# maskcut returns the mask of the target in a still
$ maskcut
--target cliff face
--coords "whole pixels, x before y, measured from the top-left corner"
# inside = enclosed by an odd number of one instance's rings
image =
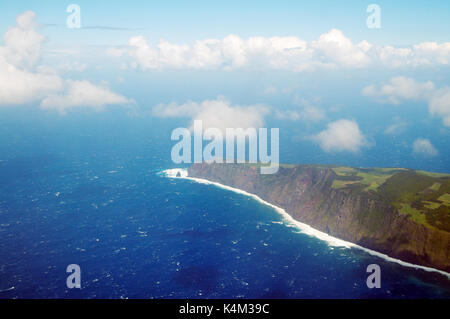
[[[413,263],[436,268],[450,272],[450,233],[442,221],[434,219],[420,221],[426,211],[413,208],[418,205],[416,196],[410,207],[413,213],[419,212],[417,216],[403,212],[405,203],[391,196],[386,195],[390,179],[398,174],[403,176],[413,171],[389,173],[386,177],[368,177],[370,181],[375,180],[380,184],[366,184],[356,173],[366,178],[367,173],[354,170],[352,174],[337,174],[337,168],[301,165],[289,167],[280,167],[278,173],[271,175],[261,175],[257,167],[246,164],[194,164],[189,169],[189,176],[207,179],[244,190],[257,195],[267,201],[285,209],[293,218],[331,235],[389,255],[389,256]],[[430,185],[450,183],[450,178],[439,177],[439,184],[430,179],[422,186],[426,188]],[[448,218],[450,214],[449,207],[436,208],[440,201],[435,200],[436,215],[443,211],[443,218]],[[433,227],[432,220],[441,227]],[[400,198],[406,198],[403,192]]]

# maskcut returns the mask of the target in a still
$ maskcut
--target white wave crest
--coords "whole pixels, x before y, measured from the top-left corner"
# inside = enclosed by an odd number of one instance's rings
[[[174,169],[168,169],[161,172],[164,176],[171,178],[185,178],[188,176],[188,172],[187,169],[176,168]]]
[[[250,197],[263,204],[271,207],[283,217],[284,224],[289,227],[294,227],[302,233],[319,239],[326,242],[329,245],[333,247],[356,248],[383,259],[387,261],[396,263],[406,267],[424,270],[423,271],[440,273],[450,279],[450,273],[435,268],[418,265],[407,262],[391,257],[387,255],[361,246],[329,235],[314,228],[307,224],[302,223],[296,220],[283,209],[268,202],[262,199],[258,196],[247,192],[243,190],[207,180],[199,178],[189,177],[187,169],[169,169],[162,172],[166,176],[172,178],[182,178],[202,184],[211,185],[230,191]]]

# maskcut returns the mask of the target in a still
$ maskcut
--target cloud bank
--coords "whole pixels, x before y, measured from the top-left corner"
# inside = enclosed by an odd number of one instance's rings
[[[41,107],[47,109],[55,109],[63,112],[68,109],[78,107],[89,106],[98,109],[100,109],[106,105],[117,104],[129,104],[130,102],[128,99],[120,95],[110,91],[108,88],[104,87],[96,86],[86,80],[80,81],[67,80],[65,83],[66,88],[63,92],[56,94],[50,94],[41,101]]]
[[[212,128],[216,128],[221,129],[224,133],[226,128],[247,128],[251,127],[258,128],[264,126],[264,116],[269,113],[269,107],[262,105],[250,105],[246,106],[236,105],[232,105],[231,102],[222,97],[212,100],[206,100],[199,103],[190,101],[183,104],[178,104],[174,103],[158,105],[152,109],[153,116],[164,118],[186,117],[191,119],[192,123],[196,120],[201,120],[203,124],[203,129]]]
[[[56,109],[62,112],[72,107],[90,107],[99,108],[108,104],[125,104],[132,103],[132,101],[103,87],[97,86],[87,81],[76,81],[61,78],[52,67],[38,65],[41,55],[41,47],[45,38],[35,31],[38,26],[35,12],[27,11],[16,18],[17,24],[5,33],[3,39],[4,45],[0,47],[0,105],[14,105],[40,101],[41,108]]]
[[[394,68],[401,67],[423,67],[449,65],[450,61],[450,42],[442,43],[430,42],[422,43],[406,48],[401,48],[390,46],[376,46],[364,40],[358,43],[354,42],[337,29],[333,29],[321,35],[317,40],[308,42],[297,37],[252,37],[244,39],[236,35],[229,35],[221,39],[212,39],[198,40],[192,45],[171,43],[162,39],[157,45],[152,45],[142,36],[130,37],[127,48],[110,48],[109,53],[115,56],[126,56],[130,58],[129,67],[147,70],[185,69],[212,70],[222,69],[227,70],[250,68],[284,70],[291,70],[296,72],[309,71],[320,69],[353,68],[361,68],[381,65]]]
[[[434,83],[430,81],[424,82],[418,82],[411,78],[398,76],[391,79],[389,83],[380,85],[381,86],[371,85],[363,88],[362,93],[363,95],[375,98],[379,101],[385,103],[399,104],[408,101],[424,101],[428,103],[428,110],[431,115],[441,117],[445,126],[450,127],[450,87],[447,86],[439,89],[435,87]]]

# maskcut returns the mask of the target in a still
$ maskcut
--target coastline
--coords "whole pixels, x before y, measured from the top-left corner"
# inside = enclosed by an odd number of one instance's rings
[[[309,225],[296,220],[282,208],[272,204],[262,199],[256,195],[237,188],[232,187],[200,178],[190,177],[188,175],[187,169],[176,169],[170,169],[159,172],[170,178],[179,178],[193,181],[201,184],[212,185],[230,191],[250,197],[251,197],[261,203],[272,208],[283,217],[283,220],[288,227],[296,227],[300,232],[324,241],[329,245],[335,247],[354,248],[362,250],[372,255],[383,259],[387,261],[396,263],[402,266],[416,269],[420,269],[425,271],[438,273],[445,276],[450,280],[450,273],[434,268],[415,264],[407,262],[391,257],[387,255],[364,247],[338,238],[329,235],[314,228]]]

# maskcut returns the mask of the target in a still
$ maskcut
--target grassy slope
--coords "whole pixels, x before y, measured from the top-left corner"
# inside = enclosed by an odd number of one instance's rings
[[[349,190],[363,189],[363,191],[379,195],[389,203],[396,207],[399,213],[407,215],[416,222],[427,227],[450,231],[450,174],[443,174],[421,171],[417,171],[401,168],[356,168],[339,166],[335,166],[331,169],[337,174],[331,186],[336,189]]]
[[[435,228],[450,232],[450,174],[443,174],[403,168],[359,168],[331,165],[316,165],[312,164],[302,166],[320,167],[324,167],[332,169],[336,175],[332,183],[332,188],[347,191],[357,192],[364,191],[382,198],[395,207],[400,214],[406,214],[413,220],[418,223],[430,228]],[[288,164],[279,164],[283,168],[292,168],[298,165]],[[259,166],[259,164],[254,164],[246,163],[246,165],[255,166]]]

